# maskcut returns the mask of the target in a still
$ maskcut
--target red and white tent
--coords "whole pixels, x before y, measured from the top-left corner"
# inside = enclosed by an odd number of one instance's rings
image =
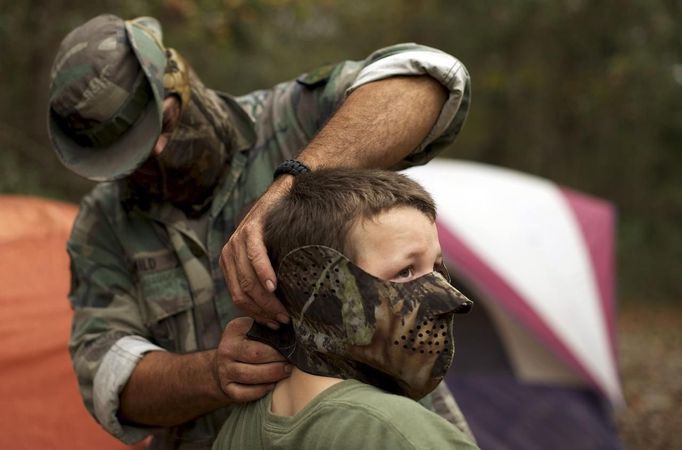
[[[623,403],[615,353],[614,310],[614,208],[605,201],[564,188],[544,179],[510,170],[472,162],[437,159],[427,165],[409,169],[405,173],[422,184],[433,196],[438,207],[438,227],[443,252],[451,267],[482,293],[497,317],[527,334],[525,342],[540,346],[574,370],[575,376],[599,390],[615,405]],[[535,351],[517,342],[515,354],[517,360]]]

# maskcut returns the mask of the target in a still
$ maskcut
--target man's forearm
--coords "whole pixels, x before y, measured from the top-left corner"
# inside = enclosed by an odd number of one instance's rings
[[[229,400],[220,388],[214,376],[214,351],[208,351],[182,355],[166,352],[148,352],[137,365],[120,396],[119,418],[124,421],[145,425],[172,426],[183,423],[221,407],[229,404]]]
[[[360,87],[349,96],[340,108],[299,156],[300,160],[304,162],[312,168],[327,167],[351,167],[386,168],[393,166],[410,153],[422,142],[434,125],[447,97],[447,92],[441,84],[429,76],[411,76],[409,77],[394,77],[370,83]]]

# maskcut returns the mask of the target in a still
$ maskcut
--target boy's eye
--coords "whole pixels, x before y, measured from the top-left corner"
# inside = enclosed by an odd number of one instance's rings
[[[413,275],[413,269],[410,265],[397,273],[395,277],[396,279],[407,278],[411,278]]]

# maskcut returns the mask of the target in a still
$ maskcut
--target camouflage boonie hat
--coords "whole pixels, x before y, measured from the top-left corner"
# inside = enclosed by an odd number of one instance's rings
[[[58,157],[67,168],[84,177],[96,181],[114,180],[133,172],[150,154],[161,132],[164,100],[163,76],[167,61],[160,25],[156,19],[143,17],[127,21],[113,15],[99,15],[69,33],[61,44],[53,65],[49,93],[48,132]]]

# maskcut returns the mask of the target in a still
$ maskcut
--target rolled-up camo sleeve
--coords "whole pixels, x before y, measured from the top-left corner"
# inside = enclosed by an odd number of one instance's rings
[[[121,424],[118,419],[119,395],[144,352],[162,349],[148,341],[147,333],[138,304],[127,261],[100,205],[90,197],[84,200],[73,228],[67,248],[71,263],[71,289],[69,295],[74,314],[69,348],[84,404],[97,421],[111,434],[126,443],[132,443],[140,440],[150,433],[148,429]]]
[[[455,140],[463,125],[468,112],[471,94],[470,77],[466,67],[455,57],[442,51],[426,46],[410,43],[406,43],[385,48],[377,51],[370,56],[350,87],[346,91],[346,96],[364,84],[396,76],[411,76],[428,75],[440,83],[449,93],[433,128],[420,144],[405,160],[405,166],[424,164],[436,154]]]

